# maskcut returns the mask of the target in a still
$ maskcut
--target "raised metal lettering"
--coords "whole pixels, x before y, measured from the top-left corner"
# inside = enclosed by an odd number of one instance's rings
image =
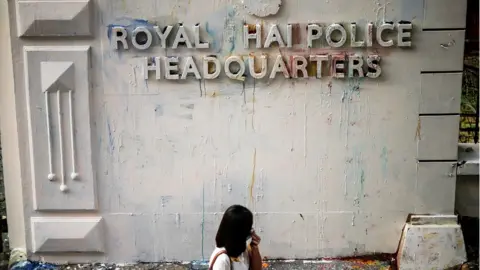
[[[313,46],[313,41],[318,39],[321,37],[322,33],[322,29],[319,25],[315,24],[309,24],[307,27],[307,43],[309,48],[312,48]]]
[[[145,50],[149,48],[151,46],[153,39],[151,32],[145,27],[144,26],[140,26],[136,28],[135,28],[133,32],[132,33],[132,44],[136,49],[141,50]],[[145,40],[142,40],[143,45],[138,42],[138,35],[143,33],[145,36]]]
[[[285,44],[280,33],[277,25],[275,24],[273,24],[270,29],[266,39],[266,41],[264,45],[264,48],[269,48],[273,42],[277,42],[278,46],[283,48],[284,46],[285,48]]]
[[[232,79],[241,80],[245,79],[244,78],[245,68],[245,64],[243,60],[238,56],[229,56],[225,62],[225,72],[227,76],[228,77]],[[238,63],[239,67],[239,71],[235,73],[232,73],[230,67],[231,64],[235,62],[236,63]]]
[[[184,26],[182,25],[180,25],[177,32],[176,36],[173,43],[172,48],[175,49],[178,47],[179,43],[185,43],[185,44],[187,48],[192,48],[192,45],[189,39]]]
[[[329,26],[328,27],[326,31],[326,39],[329,46],[335,48],[342,47],[345,43],[347,38],[347,34],[346,31],[342,25],[338,24],[333,24]],[[337,41],[333,41],[332,38],[332,33],[335,31],[339,31],[341,35],[340,39]]]

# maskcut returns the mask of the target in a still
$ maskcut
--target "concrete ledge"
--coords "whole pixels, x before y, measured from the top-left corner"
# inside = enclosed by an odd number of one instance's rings
[[[102,217],[83,218],[49,218],[39,217],[31,219],[32,226],[32,245],[33,252],[104,252],[104,232],[102,224]]]
[[[415,215],[410,218],[410,220],[409,224],[414,225],[454,225],[458,224],[458,217],[455,215]]]
[[[397,260],[399,270],[422,269],[446,269],[460,265],[467,261],[465,244],[461,227],[457,222],[452,222],[455,216],[447,215],[437,215],[425,216],[413,216],[405,226],[400,243]]]

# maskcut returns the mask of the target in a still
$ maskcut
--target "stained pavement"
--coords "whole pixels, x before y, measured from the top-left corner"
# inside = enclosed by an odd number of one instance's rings
[[[380,270],[395,269],[390,266],[391,262],[387,261],[361,260],[337,261],[328,261],[325,260],[321,261],[281,261],[263,262],[263,269],[268,270],[351,270],[355,269]],[[68,270],[91,269],[98,270],[152,270],[156,269],[163,270],[174,270],[203,269],[207,270],[208,268],[206,264],[202,264],[180,263],[176,264],[170,263],[161,263],[159,264],[146,264],[124,265],[119,264],[115,265],[98,264],[96,265],[76,265],[64,266],[59,269]]]

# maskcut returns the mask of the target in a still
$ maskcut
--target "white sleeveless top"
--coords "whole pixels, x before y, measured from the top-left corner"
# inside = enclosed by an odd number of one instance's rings
[[[249,270],[249,256],[247,250],[241,254],[238,258],[232,258],[232,260],[230,260],[229,256],[226,254],[221,254],[216,260],[214,265],[212,269],[215,270]],[[215,248],[210,258],[210,262],[212,262],[213,258],[220,252],[225,250],[225,248]],[[231,264],[233,264],[233,267],[231,267]]]

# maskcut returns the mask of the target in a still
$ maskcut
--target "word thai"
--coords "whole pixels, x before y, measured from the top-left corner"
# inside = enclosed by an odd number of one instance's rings
[[[251,55],[244,59],[240,56],[231,56],[226,58],[223,69],[220,62],[216,56],[207,56],[202,58],[202,74],[201,74],[194,58],[190,56],[181,59],[178,57],[156,57],[149,59],[145,57],[143,63],[144,79],[149,79],[149,71],[155,71],[155,79],[159,80],[163,77],[169,80],[187,79],[188,76],[193,76],[197,79],[217,79],[223,70],[227,77],[238,80],[244,80],[247,67],[251,77],[258,79],[266,78],[267,74],[270,79],[274,79],[279,72],[286,78],[305,78],[312,74],[308,71],[313,69],[314,76],[317,78],[322,78],[322,74],[327,73],[335,78],[354,77],[363,77],[376,78],[380,76],[382,70],[379,64],[381,58],[377,55],[369,55],[365,62],[362,56],[356,55],[311,55],[307,58],[303,56],[292,56],[289,66],[281,55],[277,55],[273,65],[269,71],[268,63],[266,54],[259,57]],[[330,70],[324,70],[326,66]],[[245,63],[248,62],[248,68]],[[260,65],[257,64],[259,60]]]

